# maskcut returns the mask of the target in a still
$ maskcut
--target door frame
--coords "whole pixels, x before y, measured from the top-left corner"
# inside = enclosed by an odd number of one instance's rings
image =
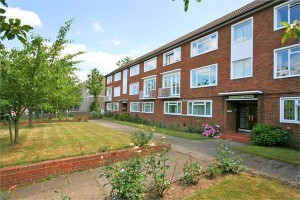
[[[237,131],[242,132],[251,132],[251,130],[255,124],[256,124],[258,120],[257,121],[258,109],[258,102],[256,101],[239,101],[237,105],[237,109],[236,122]],[[241,113],[240,113],[242,105],[246,105],[249,109],[248,117],[245,118],[248,120],[249,126],[248,124],[248,129],[244,128],[240,128],[240,118]]]

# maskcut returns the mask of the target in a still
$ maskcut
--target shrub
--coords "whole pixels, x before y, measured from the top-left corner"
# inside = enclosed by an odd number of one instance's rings
[[[251,132],[251,140],[253,144],[261,146],[286,146],[289,144],[290,138],[290,134],[287,132],[282,130],[280,127],[267,124],[258,124],[254,126]]]
[[[202,127],[201,131],[202,130],[203,130],[202,135],[209,137],[216,138],[220,137],[221,136],[220,127],[219,125],[207,124],[203,124]]]
[[[104,117],[108,118],[112,118],[113,116],[113,112],[109,111],[105,111],[107,112],[104,112]]]
[[[207,169],[208,175],[208,176],[213,179],[214,178],[215,178],[221,174],[222,172],[221,166],[215,163],[212,164],[211,163]]]
[[[152,140],[153,136],[153,132],[155,131],[154,128],[149,128],[142,125],[141,125],[139,129],[138,130],[134,132],[134,137],[133,135],[132,141],[135,145],[141,147],[145,145],[146,144],[147,144]]]
[[[203,172],[203,168],[201,166],[199,162],[193,161],[192,160],[191,155],[189,159],[184,165],[183,170],[183,180],[185,184],[190,185],[194,185],[198,183],[200,178],[200,176]]]
[[[91,112],[96,111],[94,112],[99,112],[100,111],[99,108],[100,106],[98,101],[97,100],[93,100],[90,105],[90,107],[89,107]]]
[[[114,113],[113,116],[114,119],[118,119],[119,115],[118,113]]]
[[[102,116],[101,112],[97,112],[93,111],[92,113],[91,111],[91,118],[94,119],[99,119],[103,118],[103,114]]]
[[[129,117],[129,114],[127,113],[123,113],[119,114],[117,119],[120,121],[128,121]]]

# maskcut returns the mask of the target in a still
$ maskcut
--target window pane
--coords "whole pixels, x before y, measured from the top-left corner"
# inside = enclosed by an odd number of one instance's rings
[[[194,70],[192,72],[192,85],[193,87],[197,86],[197,82],[196,81],[197,77],[196,72],[198,71]]]
[[[204,68],[206,69],[201,69],[197,70],[197,86],[208,85],[209,85],[209,68]]]
[[[194,105],[193,110],[194,108],[193,112],[194,110],[193,114],[196,115],[204,115],[205,113],[205,106],[203,105]]]
[[[300,21],[300,5],[296,5],[298,6],[290,7],[290,23],[293,23],[294,20],[296,20]]]
[[[193,106],[192,107],[192,102],[189,102],[188,105],[188,114],[193,114],[192,110]]]
[[[165,103],[165,113],[168,113],[168,108],[169,104],[167,103]]]
[[[290,75],[295,75],[300,74],[300,52],[296,53],[291,54],[290,59]]]
[[[280,8],[277,9],[277,28],[282,27],[281,22],[288,22],[288,6],[286,6],[288,5],[284,6]]]
[[[297,109],[297,115],[298,117],[297,121],[300,121],[300,106],[298,106]]]
[[[216,74],[217,74],[216,70],[216,66],[215,65],[211,67],[210,68],[210,84],[215,84],[216,82]]]
[[[235,26],[234,27],[234,42],[240,42],[251,38],[252,30],[252,24],[251,26],[252,21],[250,20],[247,21],[242,23]]]
[[[169,106],[169,113],[175,113],[173,114],[178,113],[178,111],[177,106],[178,108],[177,104],[172,104],[170,105]]]
[[[206,115],[211,115],[211,102],[206,102]]]
[[[251,58],[247,59],[236,61],[233,62],[233,78],[238,78],[247,77],[251,76],[252,67],[251,66],[251,59],[249,59]]]
[[[287,120],[295,120],[295,101],[293,100],[284,100],[284,119]]]

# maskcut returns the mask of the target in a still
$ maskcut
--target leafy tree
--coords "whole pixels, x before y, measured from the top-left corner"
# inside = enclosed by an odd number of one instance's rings
[[[292,24],[290,24],[286,22],[282,22],[282,25],[286,27],[286,31],[284,36],[283,37],[281,41],[283,45],[288,39],[294,39],[299,40],[300,38],[300,22],[298,20],[294,20]]]
[[[116,64],[119,68],[129,63],[134,59],[128,56],[127,56],[122,59],[118,61],[117,62]]]
[[[93,95],[94,99],[90,107],[90,111],[99,111],[99,104],[97,100],[99,96],[103,89],[103,82],[104,78],[102,74],[95,68],[93,69],[92,69],[90,74],[88,74],[88,79],[86,85],[87,89],[89,90],[89,94]]]
[[[185,12],[188,11],[189,5],[189,0],[183,0],[184,4],[184,10]],[[201,2],[201,0],[194,0],[197,2]],[[173,0],[171,1],[176,1],[174,0]]]

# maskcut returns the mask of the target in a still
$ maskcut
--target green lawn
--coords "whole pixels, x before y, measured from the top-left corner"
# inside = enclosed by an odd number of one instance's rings
[[[226,199],[230,200],[235,199],[251,200],[256,199],[286,199],[284,200],[291,199],[300,199],[300,190],[292,187],[287,186],[287,185],[275,180],[271,180],[259,177],[255,177],[245,173],[241,174],[232,176],[227,176],[223,181],[206,189],[200,190],[191,197],[187,198],[187,200],[210,199],[219,199],[221,200]]]
[[[298,165],[300,165],[300,156],[299,151],[294,150],[285,148],[273,147],[265,147],[250,145],[246,145],[248,146],[244,146],[235,148],[236,150],[250,154],[258,155],[259,156],[266,157],[272,159],[281,161]]]
[[[159,127],[155,127],[155,132],[160,133],[162,134],[176,137],[181,138],[192,140],[200,140],[211,139],[200,134],[187,132],[187,131],[176,130],[172,129]],[[133,127],[138,128],[139,128],[141,124],[139,124],[132,122],[122,121],[110,119],[107,119],[116,123]],[[143,126],[151,127],[152,126],[146,125]]]
[[[7,127],[0,127],[0,167],[30,163],[59,158],[94,153],[99,151],[124,148],[129,146],[130,140],[130,135],[90,122],[66,122],[64,123],[53,123],[36,125],[32,128],[24,126],[20,126],[20,144],[10,145],[9,142],[9,135]]]

